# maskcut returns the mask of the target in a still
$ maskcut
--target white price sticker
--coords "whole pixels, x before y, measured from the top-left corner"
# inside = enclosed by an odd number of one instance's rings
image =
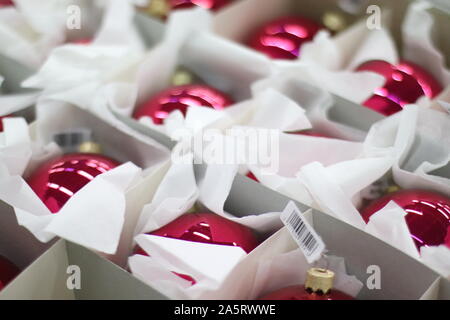
[[[297,243],[307,259],[308,263],[312,263],[320,259],[325,249],[325,245],[323,241],[320,237],[305,219],[300,211],[292,201],[288,203],[281,215],[281,220],[290,232],[292,236]]]

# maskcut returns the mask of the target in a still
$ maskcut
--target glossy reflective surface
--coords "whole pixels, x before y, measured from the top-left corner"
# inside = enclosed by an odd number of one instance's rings
[[[198,6],[215,11],[220,9],[225,6],[231,3],[234,0],[169,0],[170,6],[173,9],[190,8],[196,6]]]
[[[331,290],[327,295],[315,293],[306,289],[302,284],[297,286],[292,286],[288,287],[275,291],[260,298],[259,300],[354,300],[354,298],[344,293],[337,290]]]
[[[254,249],[259,244],[252,230],[245,226],[239,224],[215,214],[209,213],[189,213],[182,216],[163,227],[151,233],[153,235],[189,241],[214,244],[232,246],[238,246],[248,253]]]
[[[166,89],[143,104],[136,110],[133,116],[136,119],[146,116],[151,117],[156,124],[162,124],[171,112],[175,110],[179,110],[185,115],[189,106],[201,106],[213,108],[217,110],[221,110],[233,103],[232,99],[223,93],[211,87],[203,85],[183,85],[181,86],[177,86]]]
[[[73,195],[92,180],[98,175],[107,172],[121,164],[114,160],[104,156],[96,154],[88,154],[78,153],[76,154],[68,154],[53,160],[41,166],[31,175],[27,181],[30,186],[52,213],[57,213]]]
[[[447,230],[447,235],[445,241],[445,245],[450,248],[450,225]]]
[[[0,290],[1,290],[11,281],[18,275],[20,271],[17,267],[4,257],[0,255]]]
[[[365,63],[358,67],[356,71],[371,71],[382,75],[386,81],[384,86],[376,90],[373,96],[366,101],[364,105],[382,114],[388,116],[400,111],[407,104],[415,103],[420,97],[425,95],[430,98],[434,98],[442,91],[442,87],[434,77],[422,68],[410,62],[402,61],[395,66],[385,61],[377,60],[373,60]]]
[[[417,247],[428,246],[436,246],[444,244],[448,229],[450,226],[450,198],[434,192],[419,190],[403,190],[387,195],[373,202],[361,212],[363,218],[367,223],[372,215],[387,205],[391,201],[395,202],[407,212],[406,219],[412,237]]]
[[[260,182],[256,177],[250,170],[246,176],[251,179],[259,183]]]
[[[256,32],[249,42],[249,46],[258,51],[265,54],[271,58],[276,59],[297,59],[301,53],[301,47],[304,43],[312,40],[319,30],[323,29],[323,26],[309,19],[298,17],[285,17],[273,21],[265,25]]]
[[[159,236],[195,242],[215,244],[217,245],[238,246],[248,253],[258,246],[259,242],[252,230],[247,227],[234,222],[215,214],[209,213],[189,213],[181,216],[167,225],[149,234]],[[184,279],[189,281],[193,284],[197,283],[191,276],[173,272]],[[138,245],[135,250],[135,254],[148,255]]]

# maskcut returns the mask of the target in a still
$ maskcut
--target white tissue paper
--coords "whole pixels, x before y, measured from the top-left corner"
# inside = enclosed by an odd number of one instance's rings
[[[110,2],[103,19],[100,29],[90,45],[67,44],[53,50],[38,72],[22,82],[24,87],[38,88],[43,90],[42,96],[68,102],[86,108],[90,107],[99,88],[109,81],[126,81],[133,77],[128,72],[144,55],[144,42],[139,36],[133,21],[134,15],[134,8],[125,1],[115,0]]]
[[[131,131],[119,123],[114,126],[109,125],[81,109],[55,101],[40,101],[38,105],[38,120],[30,126],[31,140],[22,131],[23,139],[16,135],[14,147],[27,155],[29,159],[28,163],[17,162],[13,168],[10,159],[18,154],[1,154],[3,167],[10,165],[9,171],[3,170],[0,182],[0,198],[14,208],[19,224],[25,227],[42,242],[46,242],[58,236],[106,254],[114,254],[117,249],[123,226],[129,213],[127,200],[130,196],[129,191],[144,181],[168,159],[169,151],[149,138]],[[58,156],[61,152],[55,143],[51,142],[54,134],[85,127],[92,130],[94,139],[102,146],[105,154],[123,163],[121,166],[98,176],[73,196],[57,214],[52,214],[24,180],[35,168],[49,159]],[[9,126],[11,119],[6,121],[6,132],[2,134],[9,138],[10,130],[17,131],[20,126],[14,127]],[[24,151],[19,149],[25,145]]]
[[[24,171],[31,157],[32,153],[31,139],[30,139],[28,126],[26,122],[23,118],[6,118],[2,120],[4,129],[0,134],[0,163],[2,167],[2,171],[5,170],[9,173],[3,172],[0,176],[1,177],[8,174],[15,175],[21,175]]]
[[[292,100],[304,109],[308,118],[311,122],[312,126],[317,132],[336,138],[353,141],[363,141],[367,133],[360,129],[361,124],[370,125],[372,120],[367,120],[366,114],[358,113],[358,108],[351,118],[347,118],[345,122],[337,118],[332,114],[341,112],[336,109],[336,102],[332,95],[322,88],[322,86],[314,86],[298,75],[296,68],[295,66],[284,72],[278,73],[256,82],[252,88],[255,95],[263,91],[270,89],[275,89]],[[362,91],[357,88],[361,82],[358,78],[352,86],[354,97]],[[363,92],[362,100],[368,96]],[[341,81],[337,81],[337,83],[348,83]]]
[[[172,299],[213,299],[219,296],[227,299],[232,297],[228,291],[217,290],[236,267],[247,255],[240,247],[231,247],[227,246],[191,243],[185,241],[170,239],[163,239],[145,234],[163,226],[185,213],[195,204],[204,206],[206,211],[213,212],[226,218],[249,227],[261,235],[268,235],[281,228],[282,224],[279,218],[280,213],[269,213],[258,215],[250,215],[243,217],[235,217],[225,211],[223,207],[238,168],[230,165],[215,166],[211,165],[207,167],[204,178],[197,184],[194,175],[192,163],[174,163],[161,183],[151,203],[145,206],[136,230],[136,241],[144,250],[151,254],[151,258],[135,255],[129,258],[129,266],[134,275]],[[188,280],[174,278],[172,272],[191,275],[197,282],[196,286],[191,286]],[[199,256],[207,257],[208,263],[204,262]],[[212,265],[221,266],[220,268],[212,267]]]
[[[178,111],[172,112],[162,125],[155,125],[150,117],[145,117],[139,120],[141,124],[171,137],[177,135],[176,131],[189,130],[194,133],[199,129],[210,126],[221,127],[226,127],[246,117],[248,113],[253,113],[264,97],[258,97],[256,101],[248,101],[251,97],[251,84],[258,79],[262,78],[271,72],[270,63],[266,58],[252,55],[238,45],[215,36],[210,30],[212,15],[209,11],[201,8],[197,8],[190,10],[177,11],[170,15],[163,41],[139,63],[139,69],[134,83],[129,83],[135,93],[131,99],[121,99],[121,103],[111,105],[111,109],[114,113],[128,116],[145,101],[171,85],[170,81],[178,66],[184,66],[204,83],[221,91],[231,96],[236,103],[222,111],[217,111],[207,107],[193,107],[189,108],[185,117]],[[285,104],[290,104],[289,109],[293,112],[294,122],[297,117],[298,110],[293,111],[292,102],[281,101],[282,109],[286,109]],[[125,93],[112,90],[109,95],[120,95]],[[285,123],[291,115],[282,113]]]
[[[92,33],[96,28],[99,20],[98,16],[101,9],[98,5],[97,1],[75,0],[50,0],[45,2],[29,0],[14,0],[15,6],[7,7],[0,10],[0,41],[2,44],[1,53],[26,65],[33,68],[39,67],[46,58],[53,48],[64,43],[70,36],[73,33],[86,37],[85,33]],[[67,26],[74,24],[73,30]]]
[[[371,217],[367,226],[363,221],[357,208],[361,206],[361,199],[376,199],[380,194],[371,195],[372,186],[377,180],[392,176],[394,181],[402,188],[407,189],[415,188],[432,190],[449,196],[449,177],[437,175],[436,171],[448,165],[450,151],[448,142],[450,126],[450,120],[437,111],[416,106],[410,104],[401,112],[375,124],[369,133],[364,145],[365,152],[379,156],[372,159],[354,160],[327,167],[317,162],[309,164],[301,168],[299,177],[306,187],[310,195],[314,200],[313,206],[356,227],[362,229],[437,270],[445,270],[447,263],[444,258],[448,253],[446,247],[432,248],[425,248],[425,256],[419,253],[411,237],[404,217],[406,213],[396,203],[391,203]]]
[[[5,91],[7,90],[2,90],[2,86],[5,80],[0,74],[0,105],[2,106],[0,112],[0,116],[8,116],[14,113],[25,109],[33,105],[39,96],[39,92],[23,92],[19,93],[15,92],[13,93]]]

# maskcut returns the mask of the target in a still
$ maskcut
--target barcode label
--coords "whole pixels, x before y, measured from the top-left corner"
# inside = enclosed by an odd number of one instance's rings
[[[312,263],[320,259],[322,254],[325,250],[325,244],[315,231],[305,219],[300,211],[294,203],[290,202],[282,213],[281,215],[281,219],[304,254],[309,264]]]

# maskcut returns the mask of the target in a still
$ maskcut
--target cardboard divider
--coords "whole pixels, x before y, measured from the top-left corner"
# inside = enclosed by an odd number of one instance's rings
[[[15,213],[13,208],[4,202],[0,200],[0,254],[4,256],[10,260],[22,270],[23,270],[28,266],[52,245],[54,241],[50,243],[44,244],[40,242],[26,229],[18,224]]]
[[[80,267],[81,273],[81,288],[74,292],[76,299],[85,300],[101,300],[105,299],[120,300],[162,300],[167,298],[162,295],[134,277],[126,271],[108,260],[85,248],[69,242],[67,242],[67,251],[69,263]]]
[[[24,271],[13,281],[5,288],[0,293],[0,300],[73,300],[75,297],[74,292],[68,288],[67,284],[68,276],[67,272],[69,267],[66,246],[66,241],[60,240],[54,245],[38,259]]]
[[[12,59],[3,55],[0,55],[0,74],[5,78],[2,85],[3,93],[18,93],[34,91],[35,90],[31,89],[21,87],[21,82],[29,76],[35,71],[28,67],[23,65]]]

